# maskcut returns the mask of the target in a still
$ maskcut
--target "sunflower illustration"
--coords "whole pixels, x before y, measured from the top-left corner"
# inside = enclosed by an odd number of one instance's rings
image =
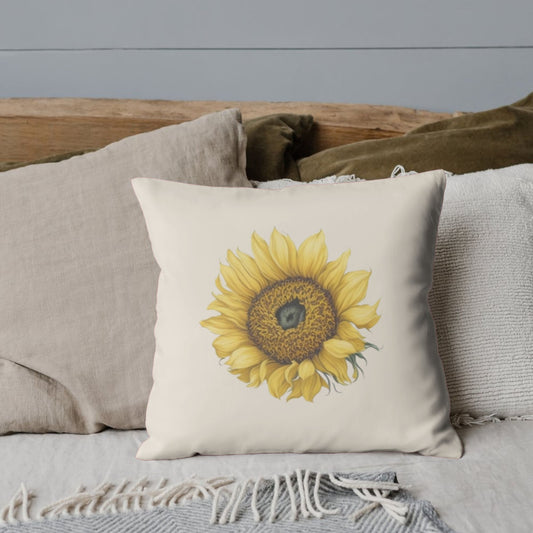
[[[346,251],[333,261],[328,262],[328,254],[323,231],[310,236],[297,249],[291,238],[274,229],[269,244],[254,231],[251,241],[253,257],[239,250],[227,252],[227,264],[220,264],[220,273],[215,282],[220,294],[212,293],[215,299],[207,308],[220,314],[201,321],[201,325],[218,336],[213,343],[216,353],[229,366],[229,371],[251,387],[258,387],[266,380],[270,394],[279,399],[288,392],[287,400],[301,397],[311,402],[323,387],[329,390],[337,384],[350,384],[359,377],[361,359],[367,361],[362,353],[365,349],[378,347],[365,341],[360,330],[372,328],[381,317],[376,313],[379,302],[372,305],[359,304],[365,298],[371,272],[363,270],[346,272],[350,250]]]

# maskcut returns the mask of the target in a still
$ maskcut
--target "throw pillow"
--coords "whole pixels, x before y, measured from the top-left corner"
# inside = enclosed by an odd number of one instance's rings
[[[453,414],[468,414],[475,417],[494,415],[501,417],[533,415],[533,165],[524,164],[507,168],[449,177],[442,212],[437,242],[433,289],[430,294],[431,309],[436,323],[439,351],[445,370]]]
[[[217,189],[144,178],[134,179],[134,187],[145,217],[155,257],[161,269],[158,289],[154,383],[147,410],[148,439],[137,452],[140,459],[167,459],[202,454],[274,452],[396,450],[459,458],[463,447],[450,424],[448,398],[427,299],[431,281],[435,241],[445,182],[442,170],[426,174],[359,184],[310,185],[279,190]]]
[[[387,139],[362,141],[322,151],[297,161],[301,181],[308,181],[334,174],[354,174],[365,179],[387,178],[398,163],[418,172],[441,168],[460,174],[524,163],[533,163],[533,92],[524,99],[514,104],[487,111],[460,116],[420,127],[404,136]]]
[[[249,178],[258,181],[264,181],[282,178],[299,179],[296,161],[298,151],[305,142],[313,125],[313,117],[309,115],[275,114],[248,120],[244,123],[248,140],[247,149],[247,174]]]
[[[57,163],[31,166],[2,173],[0,177],[0,302],[0,433],[23,431],[90,433],[108,427],[124,429],[143,427],[147,400],[151,384],[150,370],[153,353],[154,302],[158,271],[153,259],[141,212],[129,181],[137,175],[150,174],[166,180],[179,180],[209,185],[250,187],[245,172],[245,138],[238,110],[227,110],[186,123],[127,138],[95,152]]]

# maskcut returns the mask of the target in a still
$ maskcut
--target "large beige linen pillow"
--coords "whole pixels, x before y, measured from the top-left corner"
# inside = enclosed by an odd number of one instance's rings
[[[459,458],[463,447],[449,420],[449,403],[427,298],[431,282],[436,233],[445,184],[443,171],[376,182],[297,187],[280,190],[216,189],[143,178],[134,180],[134,188],[143,209],[156,260],[161,268],[158,290],[154,382],[147,410],[148,438],[137,454],[140,459],[169,459],[201,454],[275,452],[396,450]]]
[[[163,179],[221,186],[250,186],[245,174],[245,139],[238,110],[227,110],[186,123],[127,138],[98,151],[58,163],[37,165],[3,173],[0,177],[0,358],[0,432],[95,432],[107,426],[115,428],[136,428],[144,426],[145,409],[151,382],[155,293],[158,270],[151,253],[142,215],[129,181],[135,176],[147,174]]]

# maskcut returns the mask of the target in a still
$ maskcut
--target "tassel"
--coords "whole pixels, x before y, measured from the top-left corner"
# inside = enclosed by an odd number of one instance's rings
[[[337,480],[331,473],[328,478],[335,485],[350,489],[361,499],[371,504],[358,511],[353,516],[354,520],[380,506],[392,517],[401,524],[405,524],[407,520],[408,507],[406,504],[392,500],[388,497],[391,492],[400,490],[400,484],[393,482],[373,482],[339,477]]]
[[[26,522],[30,520],[29,511],[34,494],[26,489],[25,485],[21,484],[19,489],[13,496],[9,502],[4,508],[0,509],[0,526],[9,524],[14,525],[20,522]]]
[[[284,478],[286,483],[290,501],[291,509],[291,513],[290,518],[293,522],[296,520],[298,515],[298,511],[296,503],[296,497],[289,474],[285,474]]]

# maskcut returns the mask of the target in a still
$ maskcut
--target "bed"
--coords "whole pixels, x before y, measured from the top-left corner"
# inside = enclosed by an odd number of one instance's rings
[[[533,530],[533,488],[532,473],[533,424],[518,420],[488,419],[487,423],[470,422],[459,429],[465,448],[463,459],[455,460],[393,452],[346,454],[261,454],[237,456],[197,456],[180,460],[142,462],[135,459],[135,451],[147,434],[142,430],[117,431],[109,429],[90,435],[17,433],[0,437],[0,507],[6,522],[10,511],[15,520],[22,518],[13,505],[13,497],[23,482],[34,494],[30,512],[75,493],[79,486],[95,487],[106,481],[118,482],[125,480],[133,483],[145,477],[154,484],[164,477],[176,482],[195,476],[206,479],[227,476],[243,479],[273,476],[281,472],[300,470],[350,472],[396,472],[399,483],[417,500],[430,500],[442,519],[454,530],[461,532],[525,532]],[[0,99],[0,161],[18,162],[40,159],[58,153],[99,148],[127,136],[194,119],[206,113],[239,106],[244,119],[274,113],[312,114],[316,121],[311,135],[299,154],[307,156],[325,149],[367,139],[379,139],[399,136],[416,127],[462,114],[435,113],[395,107],[341,104],[241,102],[188,102],[73,99]]]

